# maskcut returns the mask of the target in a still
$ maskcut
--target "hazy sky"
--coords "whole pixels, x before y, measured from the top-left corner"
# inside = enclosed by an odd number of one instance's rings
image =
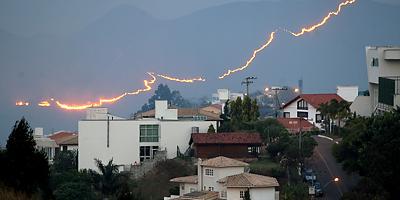
[[[111,96],[142,87],[142,82],[146,77],[145,72],[152,71],[183,77],[202,75],[209,79],[204,83],[185,85],[164,81],[157,83],[167,83],[171,88],[180,90],[185,97],[194,97],[209,96],[219,88],[228,88],[238,92],[244,88],[239,84],[245,76],[258,76],[256,83],[252,87],[260,90],[267,85],[282,85],[295,86],[298,79],[303,78],[306,92],[334,92],[337,85],[359,85],[361,89],[366,89],[365,45],[393,45],[400,44],[400,27],[397,22],[400,17],[400,0],[358,0],[358,3],[347,8],[324,27],[299,39],[280,33],[272,45],[260,54],[248,70],[223,81],[216,78],[227,69],[243,64],[254,49],[260,46],[266,40],[268,33],[280,27],[296,30],[303,25],[315,23],[339,4],[340,0],[136,0],[37,0],[33,1],[17,0],[2,0],[0,4],[0,71],[0,145],[4,143],[14,122],[24,116],[31,122],[33,127],[45,127],[45,134],[59,129],[76,130],[78,120],[84,117],[84,112],[63,111],[57,108],[14,107],[15,99],[28,100],[35,104],[39,101],[50,97],[54,97],[70,102],[84,103],[102,96]],[[115,105],[110,106],[112,112],[125,117],[137,110],[151,94],[149,93],[127,98]]]

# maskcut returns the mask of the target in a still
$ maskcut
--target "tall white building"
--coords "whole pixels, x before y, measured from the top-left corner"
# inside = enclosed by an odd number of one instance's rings
[[[125,119],[115,116],[109,114],[107,109],[103,108],[90,108],[86,119],[80,120],[78,125],[79,133],[79,142],[78,165],[79,169],[96,169],[94,159],[99,159],[107,163],[111,158],[115,164],[122,166],[140,164],[140,162],[146,159],[152,159],[158,150],[167,151],[167,158],[176,158],[178,150],[183,154],[189,147],[189,141],[192,132],[206,132],[211,124],[216,128],[218,119],[207,117],[205,113],[181,117],[179,115],[179,109],[169,109],[167,101],[156,101],[154,113],[153,117],[144,117],[137,119]]]
[[[372,113],[383,112],[390,110],[395,107],[400,105],[400,46],[368,46],[366,49],[366,58],[368,77],[368,87],[370,95],[369,97],[362,96],[358,96],[351,107],[352,111],[365,116],[371,115]]]
[[[242,93],[234,93],[227,89],[219,89],[218,88],[217,93],[212,94],[212,104],[218,104],[223,105],[227,102],[225,101],[231,100],[229,101],[236,100],[239,96],[242,100],[244,98],[244,94]]]

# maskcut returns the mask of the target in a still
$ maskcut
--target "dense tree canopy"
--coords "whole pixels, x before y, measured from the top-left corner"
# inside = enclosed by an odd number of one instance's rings
[[[357,172],[366,179],[359,183],[374,189],[369,195],[378,194],[388,194],[387,199],[400,199],[400,188],[398,181],[400,178],[400,166],[398,160],[400,153],[400,108],[392,112],[367,118],[356,117],[347,122],[345,129],[345,136],[340,144],[334,146],[334,154],[338,161],[343,163],[343,168],[350,172]],[[362,186],[355,189],[355,193],[362,191]]]

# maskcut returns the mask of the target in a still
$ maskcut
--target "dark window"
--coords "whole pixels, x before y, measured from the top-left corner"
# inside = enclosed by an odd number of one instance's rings
[[[63,151],[67,151],[67,146],[62,146],[63,150]]]
[[[379,67],[379,59],[377,58],[373,58],[371,64],[372,67]]]
[[[153,159],[155,154],[158,150],[158,146],[141,146],[140,149],[140,161],[142,161],[146,159]]]
[[[297,112],[297,117],[306,118],[308,118],[308,112]]]
[[[305,100],[301,100],[297,102],[297,109],[304,110],[308,110],[308,104]]]
[[[323,116],[320,114],[316,114],[316,123],[321,123],[323,119]]]
[[[286,118],[290,118],[290,112],[284,112],[283,117]]]

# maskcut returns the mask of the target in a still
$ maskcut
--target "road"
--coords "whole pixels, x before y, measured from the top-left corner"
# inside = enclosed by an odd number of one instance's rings
[[[332,145],[336,142],[334,141],[316,136],[314,138],[318,144],[314,150],[313,156],[308,160],[306,162],[307,167],[311,167],[315,171],[317,175],[317,179],[321,184],[322,187],[326,186],[324,190],[325,195],[319,199],[333,200],[340,199],[344,192],[350,191],[352,187],[357,184],[358,177],[355,175],[349,175],[344,171],[342,169],[341,165],[338,163],[336,161],[332,154]],[[332,181],[335,177],[339,177],[339,182]]]

